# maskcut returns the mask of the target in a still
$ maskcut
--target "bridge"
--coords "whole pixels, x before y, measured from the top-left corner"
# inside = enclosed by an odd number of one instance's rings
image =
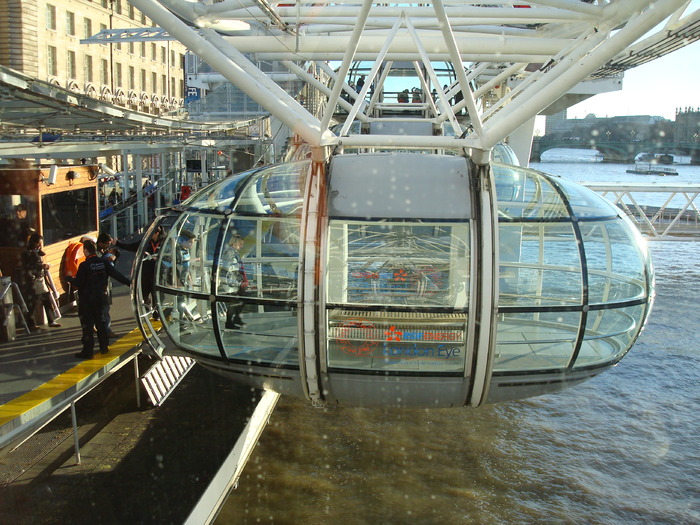
[[[537,162],[541,160],[542,154],[548,150],[558,148],[567,148],[593,150],[599,151],[603,156],[603,161],[613,163],[633,163],[636,156],[641,153],[662,153],[676,155],[691,156],[691,164],[700,164],[700,142],[674,142],[646,140],[625,141],[590,138],[592,139],[574,138],[560,138],[534,137],[531,150],[530,160]]]

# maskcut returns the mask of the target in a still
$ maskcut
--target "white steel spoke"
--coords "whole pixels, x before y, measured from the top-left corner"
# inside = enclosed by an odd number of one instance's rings
[[[129,0],[168,33],[161,37],[179,39],[215,70],[298,134],[309,146],[336,145],[371,148],[433,148],[456,151],[466,148],[487,151],[513,134],[522,144],[535,117],[559,100],[568,103],[567,94],[594,93],[619,88],[622,71],[643,62],[647,49],[658,55],[700,39],[700,33],[693,29],[700,18],[699,10],[687,14],[688,0],[600,0],[594,3],[576,0],[534,0],[521,3],[450,0],[416,3],[389,3],[372,0],[318,0],[281,4],[265,0],[225,0],[220,2],[188,0]],[[255,61],[279,61],[327,102],[315,105],[324,109],[320,119],[310,114],[294,97],[275,84],[271,77],[259,70]],[[390,118],[430,122],[433,135],[367,135],[372,122]],[[420,88],[426,97],[422,104],[395,103],[398,85]],[[144,40],[148,35],[113,31],[100,36],[101,40]],[[312,62],[333,80],[327,85],[304,70],[303,63]],[[359,70],[367,78],[359,94],[348,85]],[[329,126],[340,121],[342,138],[330,132]],[[425,133],[427,126],[407,126],[408,131]],[[448,120],[455,137],[442,134]],[[355,119],[360,121],[361,134],[356,135]],[[614,78],[617,82],[597,82],[602,78]],[[488,155],[471,153],[483,161]]]

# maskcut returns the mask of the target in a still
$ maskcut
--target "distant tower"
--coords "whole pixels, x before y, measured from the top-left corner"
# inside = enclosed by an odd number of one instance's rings
[[[700,110],[693,108],[677,109],[674,130],[674,136],[675,142],[685,142],[700,143]]]
[[[567,111],[565,108],[563,111],[556,113],[552,115],[547,115],[545,123],[545,135],[551,135],[562,134],[568,131],[570,127],[567,118]]]

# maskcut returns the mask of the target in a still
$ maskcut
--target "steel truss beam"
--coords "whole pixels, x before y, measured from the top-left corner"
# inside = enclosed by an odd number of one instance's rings
[[[666,24],[659,33],[669,34],[672,28],[698,18],[697,12],[686,15],[687,0],[612,0],[595,4],[573,0],[535,0],[521,4],[506,2],[486,4],[451,0],[411,4],[364,0],[358,8],[357,0],[326,0],[279,5],[263,0],[226,0],[214,3],[185,0],[130,0],[134,5],[302,137],[311,146],[349,145],[371,148],[416,148],[422,147],[453,149],[467,148],[484,153],[474,156],[486,160],[491,149],[579,84],[634,46],[643,37],[659,41],[646,35],[659,24]],[[423,117],[436,128],[450,120],[456,137],[389,135],[338,136],[328,130],[338,104],[350,114],[341,134],[348,134],[353,119],[372,123],[380,106],[375,93],[367,104],[367,90],[387,85],[386,65],[400,61],[415,65],[422,90],[439,86],[432,63],[446,60],[456,68],[456,81],[447,93],[436,92],[434,101],[423,100]],[[324,115],[317,119],[279,88],[242,55],[253,52],[257,60],[284,60],[288,68],[329,98]],[[327,87],[319,85],[292,64],[310,60],[329,70],[323,61],[341,60],[334,82]],[[353,62],[370,60],[368,80],[359,94],[351,93],[348,101],[341,100],[341,93],[349,93],[348,76]],[[250,26],[249,31],[225,31],[224,26],[244,22]],[[457,122],[454,115],[466,108],[469,118]]]

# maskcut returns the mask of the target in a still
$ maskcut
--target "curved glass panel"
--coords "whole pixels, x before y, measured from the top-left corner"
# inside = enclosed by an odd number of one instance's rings
[[[606,200],[586,188],[570,182],[516,167],[496,166],[494,170],[499,217],[499,312],[494,372],[548,371],[554,369],[566,370],[608,364],[621,358],[637,337],[648,312],[647,304],[652,290],[650,260],[643,241],[634,227]],[[567,204],[574,216],[568,217]]]
[[[297,300],[300,219],[296,218],[255,218],[232,216],[226,223],[218,268],[216,290],[217,295],[234,296],[293,302]]]
[[[493,372],[563,369],[568,366],[575,348],[581,317],[581,312],[532,312],[526,313],[501,314],[498,324]]]
[[[310,161],[300,161],[300,162],[280,164],[259,170],[245,185],[240,192],[240,197],[234,208],[235,213],[254,214],[273,214],[278,216],[287,215],[300,215],[303,202],[304,190],[310,164]]]
[[[214,336],[209,301],[204,299],[194,297],[186,293],[169,292],[162,290],[157,290],[156,294],[163,326],[175,344],[185,349],[211,356],[219,356],[220,352]]]
[[[577,240],[571,223],[514,223],[507,222],[499,224],[500,276],[499,306],[531,306],[578,305],[582,304],[583,296],[582,270]]]
[[[611,203],[599,195],[585,187],[575,183],[570,182],[564,179],[556,178],[555,181],[560,187],[565,194],[575,216],[579,218],[607,218],[619,216],[619,210]]]
[[[250,170],[225,178],[223,181],[209,185],[193,195],[183,203],[183,207],[202,210],[214,210],[222,213],[229,208],[238,192],[241,185],[254,170]]]
[[[590,304],[612,303],[645,298],[649,294],[646,278],[647,273],[646,262],[639,248],[638,239],[623,220],[618,219],[610,221],[581,222],[580,227],[584,243],[589,276],[589,300]]]
[[[511,147],[507,144],[502,142],[495,145],[492,151],[492,161],[501,164],[506,164],[518,166],[520,164],[515,153]]]
[[[209,356],[221,356],[217,334],[223,343],[223,354],[232,359],[272,366],[298,366],[296,305],[300,223],[297,217],[244,217],[198,211],[181,215],[166,235],[156,265],[157,298],[164,327],[175,343],[184,349]]]
[[[569,218],[569,213],[560,195],[548,178],[534,171],[515,167],[493,163],[492,167],[496,191],[499,219],[548,219]]]
[[[574,368],[601,364],[619,359],[624,355],[634,342],[642,327],[642,321],[645,317],[646,303],[632,307],[589,311],[586,326],[586,331]]]
[[[217,312],[225,356],[229,359],[250,364],[278,367],[295,368],[299,367],[298,342],[297,308],[292,306],[266,305],[257,305],[253,303],[241,303],[232,298],[217,301]],[[244,324],[235,328],[226,328],[227,320],[231,318],[232,311],[238,311]]]

